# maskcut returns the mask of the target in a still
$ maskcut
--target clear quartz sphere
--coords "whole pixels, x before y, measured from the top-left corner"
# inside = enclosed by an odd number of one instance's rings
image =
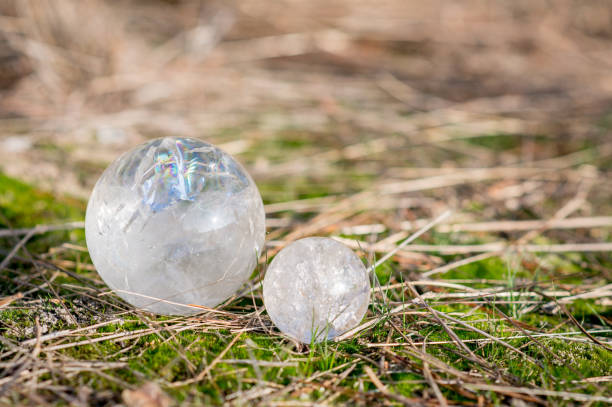
[[[310,237],[293,242],[278,253],[268,267],[263,284],[263,297],[266,309],[273,322],[285,334],[304,343],[318,342],[331,339],[357,326],[368,309],[370,294],[370,285],[367,271],[359,257],[350,249],[341,243],[330,238]]]
[[[265,236],[265,215],[262,200],[256,185],[243,167],[228,154],[210,144],[194,139],[168,137],[149,141],[125,153],[109,165],[95,185],[87,207],[85,231],[88,248],[93,262],[104,281],[125,300],[136,307],[160,314],[187,315],[201,312],[198,308],[185,306],[191,304],[213,307],[227,299],[248,280],[257,263],[258,255],[263,248]]]

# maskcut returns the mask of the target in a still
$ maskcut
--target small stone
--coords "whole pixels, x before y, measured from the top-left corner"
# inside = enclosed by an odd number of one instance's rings
[[[265,239],[265,215],[262,200],[256,185],[242,166],[229,155],[214,146],[198,140],[182,138],[162,138],[147,142],[122,155],[106,169],[95,186],[88,204],[86,216],[86,240],[92,260],[103,280],[123,298],[134,306],[156,313],[187,315],[199,312],[198,308],[187,306],[191,304],[212,307],[224,301],[246,282],[255,267]]]
[[[272,320],[283,333],[303,343],[318,342],[331,339],[357,326],[368,309],[370,294],[370,283],[365,266],[353,251],[338,241],[329,238],[311,237],[293,242],[278,253],[268,267],[263,284],[263,294],[265,306]]]

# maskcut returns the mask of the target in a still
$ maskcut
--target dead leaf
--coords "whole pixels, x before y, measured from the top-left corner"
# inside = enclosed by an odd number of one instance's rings
[[[122,393],[123,400],[127,407],[169,407],[171,404],[171,400],[161,389],[156,383],[151,382],[147,382],[139,388],[135,390],[124,390]]]
[[[9,305],[16,300],[23,298],[23,294],[21,292],[17,292],[19,293],[13,295],[1,298],[0,299],[0,308],[3,308]]]

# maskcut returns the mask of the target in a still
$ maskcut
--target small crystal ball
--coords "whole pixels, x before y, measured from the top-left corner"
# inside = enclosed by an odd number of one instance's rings
[[[331,339],[353,328],[359,324],[368,308],[370,295],[370,285],[367,271],[362,262],[353,251],[338,241],[329,238],[311,237],[293,242],[278,253],[268,267],[263,284],[263,297],[266,309],[272,320],[280,330],[289,336],[307,344]]]
[[[256,185],[242,166],[229,155],[214,146],[198,140],[182,138],[162,138],[147,142],[120,156],[104,172],[96,184],[89,201],[86,214],[86,240],[92,260],[103,280],[124,299],[135,306],[155,313],[187,315],[202,311],[188,304],[212,307],[225,300],[247,281],[255,267],[265,239],[265,215],[262,200]]]

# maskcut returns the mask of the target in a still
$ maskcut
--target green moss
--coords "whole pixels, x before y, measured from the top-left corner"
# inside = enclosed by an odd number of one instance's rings
[[[58,197],[50,193],[41,191],[31,186],[0,173],[0,228],[24,228],[33,227],[38,224],[52,224],[83,220],[86,206],[85,202],[67,197]],[[27,246],[30,251],[34,253],[46,252],[49,247],[57,246],[64,242],[70,242],[84,246],[84,230],[71,230],[69,231],[59,231],[33,236]],[[0,249],[13,247],[16,242],[15,238],[0,238]],[[87,260],[88,256],[77,252],[74,256],[81,256]]]
[[[255,142],[243,155],[246,160],[250,162],[257,162],[257,159],[265,158],[271,162],[283,162],[292,156],[298,157],[313,154],[317,139],[321,138],[319,135],[303,131],[304,130],[287,128],[287,129],[279,131],[272,137],[263,138]]]
[[[0,173],[0,211],[5,219],[0,218],[0,227],[4,228],[9,226],[4,222],[8,221],[12,227],[29,227],[41,223],[65,222],[69,221],[82,220],[85,212],[85,203],[79,200],[64,197],[59,198],[49,193],[38,190],[33,187]]]
[[[508,266],[501,258],[493,257],[465,265],[452,270],[445,274],[445,278],[452,279],[490,279],[503,280],[508,277]]]
[[[524,141],[529,140],[543,145],[550,142],[550,138],[540,135],[525,135],[517,134],[496,133],[492,134],[488,134],[471,137],[464,139],[469,144],[497,151],[502,151],[518,149]]]
[[[491,149],[499,151],[508,150],[519,147],[521,143],[522,136],[518,135],[506,134],[501,133],[497,134],[494,134],[468,138],[465,140],[470,144],[480,146]]]

